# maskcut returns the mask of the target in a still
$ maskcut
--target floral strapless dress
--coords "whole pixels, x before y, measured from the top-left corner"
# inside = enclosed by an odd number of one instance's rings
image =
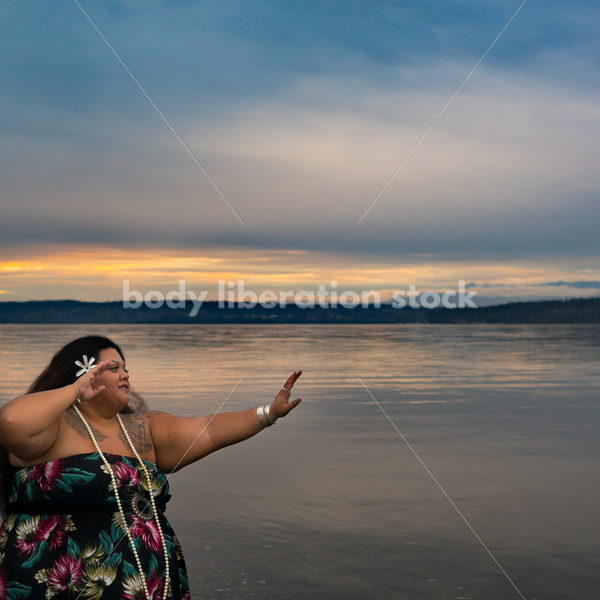
[[[119,522],[120,516],[110,476],[98,452],[89,452],[25,467],[10,466],[9,494],[6,518],[0,527],[0,600],[145,600],[146,596],[130,542]],[[169,556],[170,597],[174,600],[191,600],[184,556],[178,540],[164,512],[170,498],[168,481],[164,473],[152,462],[143,460],[149,474],[152,489],[148,490],[146,479],[137,458],[117,454],[103,453],[115,473],[122,507],[143,569],[149,594],[153,600],[161,600],[166,581],[165,558],[158,529],[152,513],[149,494],[153,494]]]

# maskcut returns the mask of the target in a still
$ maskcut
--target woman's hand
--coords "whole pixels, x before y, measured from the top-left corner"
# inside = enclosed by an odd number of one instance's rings
[[[272,419],[276,419],[285,416],[301,402],[301,398],[297,398],[290,402],[291,389],[296,381],[302,373],[302,371],[298,370],[291,375],[276,396],[269,409],[269,413]]]
[[[79,397],[82,402],[91,399],[104,390],[107,386],[101,385],[94,388],[93,384],[97,376],[104,372],[107,369],[113,367],[111,360],[105,360],[97,365],[77,379],[75,383],[79,392]]]

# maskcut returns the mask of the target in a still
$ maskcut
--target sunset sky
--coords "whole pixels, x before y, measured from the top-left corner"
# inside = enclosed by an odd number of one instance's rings
[[[9,0],[0,7],[0,183],[0,300],[60,299],[121,300],[124,279],[136,290],[173,290],[184,279],[188,289],[215,291],[218,280],[241,280],[252,290],[310,289],[336,281],[340,289],[368,290],[453,289],[461,279],[486,300],[600,296],[600,170],[598,164],[600,129],[600,4],[587,2],[526,2],[515,16],[521,1],[377,2],[91,2],[84,0],[18,2]],[[463,87],[451,98],[482,57]],[[502,35],[489,47],[513,15]]]

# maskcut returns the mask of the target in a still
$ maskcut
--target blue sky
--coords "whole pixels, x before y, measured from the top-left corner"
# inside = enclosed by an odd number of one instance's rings
[[[355,286],[385,289],[410,283],[444,286],[460,278],[477,283],[483,293],[501,287],[511,297],[598,295],[600,241],[596,233],[600,214],[598,157],[599,115],[600,4],[585,2],[527,2],[365,217],[359,219],[518,7],[521,2],[261,2],[257,3],[79,2],[243,220],[241,224],[132,80],[74,1],[26,3],[9,1],[2,4],[0,26],[0,180],[0,263],[10,266],[0,273],[1,300],[67,296],[104,300],[116,297],[118,278],[86,280],[82,251],[132,258],[151,248],[163,256],[219,261],[218,273],[234,273],[265,287],[268,265],[287,282],[305,286],[333,279]],[[139,286],[168,286],[180,276],[172,266],[158,274],[142,268],[137,274]],[[212,285],[207,268],[180,268],[200,284]]]

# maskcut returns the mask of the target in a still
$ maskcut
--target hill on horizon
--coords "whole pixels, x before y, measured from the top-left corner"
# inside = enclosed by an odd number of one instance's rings
[[[507,303],[476,308],[395,308],[389,304],[383,304],[379,307],[329,308],[304,308],[291,304],[285,307],[264,308],[260,304],[253,308],[218,306],[218,301],[206,301],[197,307],[189,300],[180,308],[171,308],[165,304],[157,309],[142,304],[139,308],[125,308],[122,301],[90,302],[71,300],[9,301],[0,302],[0,323],[40,324],[45,323],[189,323],[319,323],[323,324],[378,323],[543,323],[600,323],[600,297]]]

